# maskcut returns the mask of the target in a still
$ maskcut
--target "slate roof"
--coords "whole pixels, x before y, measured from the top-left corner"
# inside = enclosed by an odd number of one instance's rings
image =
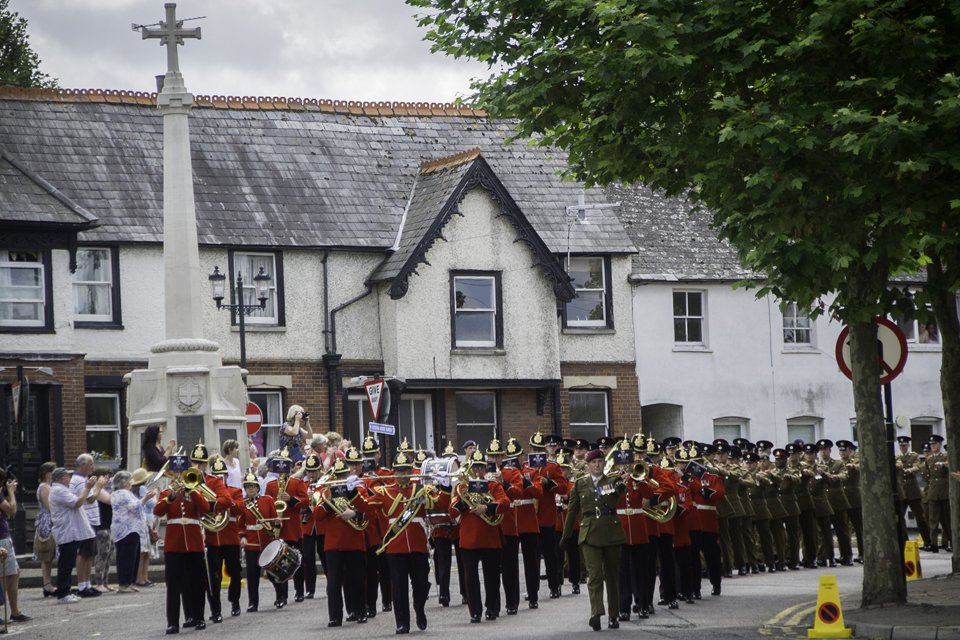
[[[22,225],[49,224],[79,228],[95,227],[97,218],[60,192],[44,179],[26,167],[2,147],[0,147],[0,222]]]
[[[705,209],[691,213],[695,205],[683,198],[669,198],[642,185],[623,186],[618,184],[606,187],[607,200],[623,202],[617,214],[625,230],[639,251],[634,257],[630,279],[634,281],[691,281],[714,280],[730,281],[753,277],[752,272],[742,266],[736,252],[727,242],[718,240],[717,232],[710,228],[711,213]]]
[[[563,207],[576,203],[581,184],[561,181],[555,173],[566,166],[563,153],[516,143],[505,147],[503,141],[512,131],[512,121],[491,121],[480,112],[444,105],[363,104],[254,98],[197,97],[197,106],[191,113],[191,137],[199,242],[208,245],[345,248],[383,250],[392,246],[420,163],[477,147],[553,253],[567,252],[567,232]],[[152,95],[123,92],[0,89],[0,144],[100,219],[101,227],[80,234],[81,242],[147,243],[162,242],[162,118]],[[573,227],[570,242],[572,252],[630,253],[635,250],[612,210],[599,210],[595,224]],[[587,190],[587,202],[606,203],[602,189]]]

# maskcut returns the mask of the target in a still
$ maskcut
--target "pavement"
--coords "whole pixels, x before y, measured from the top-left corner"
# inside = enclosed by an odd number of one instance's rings
[[[627,633],[641,640],[688,640],[692,637],[708,637],[712,640],[781,637],[807,637],[807,629],[812,626],[820,575],[836,575],[846,625],[859,637],[960,640],[960,577],[950,576],[951,566],[949,554],[921,554],[922,568],[927,579],[908,582],[909,602],[906,606],[858,610],[863,578],[862,566],[753,575],[724,580],[722,597],[709,597],[709,583],[704,582],[704,599],[671,612],[662,606],[651,619],[622,622],[619,632],[603,629],[603,633]],[[163,565],[151,565],[151,578],[159,584],[132,595],[111,593],[69,605],[57,605],[52,598],[44,598],[39,587],[26,586],[28,579],[39,578],[39,569],[24,567],[21,579],[20,609],[35,618],[27,623],[9,623],[9,634],[39,639],[84,638],[113,639],[160,638],[165,632],[165,587],[161,582]],[[441,609],[434,586],[426,609],[429,625],[427,632],[411,631],[445,638],[469,635],[471,640],[535,638],[576,637],[594,633],[588,629],[589,605],[586,586],[580,595],[572,595],[567,584],[559,601],[548,599],[545,582],[540,589],[540,609],[531,611],[522,605],[518,616],[502,616],[496,621],[470,625],[466,606],[458,604]],[[393,636],[396,624],[391,613],[381,613],[365,625],[349,624],[335,630],[329,628],[323,576],[318,579],[318,598],[278,610],[271,606],[273,595],[270,583],[261,582],[261,611],[247,615],[245,588],[241,601],[244,613],[219,624],[208,624],[206,635],[228,634],[231,639],[260,640],[318,632],[345,639]],[[456,567],[450,582],[456,594]],[[227,612],[226,592],[220,592]]]

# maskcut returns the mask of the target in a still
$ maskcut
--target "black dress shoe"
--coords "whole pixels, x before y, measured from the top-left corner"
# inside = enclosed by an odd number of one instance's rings
[[[314,599],[314,592],[306,592],[304,596],[305,599]]]
[[[952,553],[952,546],[946,546],[945,548],[944,546],[944,551],[948,553]]]
[[[796,563],[792,563],[786,566],[790,570],[799,570],[800,566]]]
[[[661,599],[656,603],[660,606],[667,606],[669,603],[670,602],[664,599]]]
[[[755,563],[750,569],[750,573],[754,575],[758,574],[760,571],[759,565]]]
[[[674,610],[679,609],[679,604],[677,600],[671,600],[668,606],[668,609]]]
[[[189,628],[194,627],[197,625],[197,621],[193,619],[186,619],[182,625],[183,628]]]
[[[209,620],[213,623],[222,623],[223,617],[222,619],[222,615],[218,613],[211,616],[210,616]]]
[[[621,612],[619,616],[619,620],[622,621],[626,622],[630,620],[630,612]]]
[[[231,616],[235,617],[241,615],[241,609],[239,603],[233,603],[232,605],[231,612]]]
[[[449,605],[449,597],[447,596],[440,596],[439,599],[439,603],[441,607],[448,607]]]
[[[932,545],[929,549],[930,552],[933,553],[939,553],[939,547],[935,545]]]
[[[338,620],[336,621],[332,621],[328,622],[328,627],[340,627],[342,626],[342,622]]]
[[[469,603],[468,599],[466,596],[462,596],[461,601],[461,605],[468,605]]]
[[[853,566],[853,561],[849,558],[842,558],[839,562],[840,565],[845,566]]]
[[[509,615],[517,615],[518,613],[518,609],[516,608],[507,608],[506,610],[506,614]]]
[[[481,621],[481,617],[480,613],[475,615],[471,615],[470,622],[473,623],[480,623]]]
[[[858,563],[859,564],[863,564],[864,561],[862,556],[856,556],[858,557],[854,558],[854,562]]]
[[[601,631],[601,621],[599,615],[595,615],[590,618],[588,623],[591,628],[595,631]]]
[[[359,616],[355,613],[351,613],[346,617],[345,621],[348,622],[353,622],[357,621],[358,617]]]
[[[748,575],[749,572],[745,565],[738,570],[738,576],[743,576]]]
[[[365,613],[361,613],[357,618],[357,623],[360,624],[366,624],[368,620]]]
[[[397,627],[396,632],[397,635],[409,634],[409,627],[405,625],[402,625]]]
[[[579,584],[575,584],[573,585],[572,586],[572,594],[576,595],[580,594],[580,588]]]
[[[196,630],[202,630],[206,629],[206,624],[203,620],[199,620],[194,628]]]
[[[536,602],[528,602],[528,608],[531,609],[538,609],[538,603]]]
[[[693,599],[696,600],[701,600],[702,598],[701,592],[699,591],[695,591],[693,594]]]
[[[419,630],[424,631],[427,629],[427,619],[425,613],[421,612],[416,614],[416,624]]]
[[[618,618],[614,616],[610,616],[608,623],[608,629],[619,629],[620,626]]]
[[[777,568],[774,566],[772,565],[767,568],[767,572],[770,573],[775,573],[777,572]]]
[[[284,599],[276,600],[274,604],[277,609],[281,609],[285,606],[286,602]]]
[[[166,634],[169,635],[174,634],[178,634],[179,632],[179,627],[175,625],[173,626],[168,626],[166,630]]]
[[[382,606],[382,611],[384,612],[388,612],[392,611],[392,603],[384,603]],[[463,603],[466,604],[466,602]]]
[[[645,609],[641,609],[638,613],[638,619],[649,619],[649,614]]]
[[[687,595],[683,595],[683,599],[686,604],[695,604],[695,602],[692,597],[693,596]]]
[[[371,618],[375,618],[377,614],[375,606],[370,606],[366,608],[366,616],[369,620]]]
[[[295,603],[298,603],[303,602],[304,598],[303,594],[296,594],[294,600]]]
[[[831,558],[828,562],[828,566],[831,568],[836,568],[837,566],[835,559]]]
[[[650,615],[652,615],[656,614],[656,612],[655,608],[652,604],[647,606],[643,609]]]
[[[557,589],[551,590],[549,594],[549,598],[553,599],[557,599],[561,597],[561,591],[558,587]]]
[[[491,611],[487,611],[485,615],[485,619],[489,621],[494,621],[497,619],[497,615],[495,612]]]
[[[258,610],[258,605],[256,604],[252,604],[247,607],[247,612],[250,613],[257,612]]]
[[[721,595],[721,591],[720,587],[714,587],[711,592],[712,597],[713,596],[719,596]]]
[[[723,577],[726,578],[731,578],[733,577],[733,573],[732,569],[730,569],[723,572]]]

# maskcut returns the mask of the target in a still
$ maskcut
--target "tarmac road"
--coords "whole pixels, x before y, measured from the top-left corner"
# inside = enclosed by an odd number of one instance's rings
[[[858,606],[864,568],[859,566],[753,575],[724,581],[722,597],[710,597],[707,581],[702,600],[673,612],[658,606],[656,615],[647,620],[622,623],[619,631],[607,631],[605,618],[603,634],[619,634],[642,640],[661,638],[715,638],[719,640],[781,636],[806,636],[804,626],[812,623],[820,575],[836,575],[844,611]],[[107,594],[72,605],[57,605],[52,598],[43,598],[40,589],[25,589],[20,592],[21,611],[35,617],[30,623],[10,623],[8,633],[26,638],[61,639],[95,638],[124,640],[165,637],[165,586],[160,584],[132,595]],[[569,585],[565,585],[561,600],[548,600],[545,585],[540,590],[540,609],[531,611],[522,605],[518,616],[502,616],[496,621],[470,625],[466,606],[459,605],[442,608],[437,604],[435,588],[427,605],[428,631],[411,630],[411,637],[418,635],[448,638],[542,638],[594,636],[587,624],[589,605],[585,584],[580,595],[571,595]],[[327,629],[326,596],[277,610],[272,606],[273,592],[270,583],[261,583],[261,610],[254,614],[246,614],[246,593],[240,601],[245,612],[238,618],[227,617],[222,624],[211,624],[203,631],[183,629],[179,637],[196,635],[256,640],[321,636],[343,639],[395,636],[393,613],[381,613],[364,625],[349,622],[339,629]],[[950,555],[921,555],[925,577],[950,573]],[[222,593],[225,611],[229,612],[225,589]],[[456,574],[451,581],[456,592]]]

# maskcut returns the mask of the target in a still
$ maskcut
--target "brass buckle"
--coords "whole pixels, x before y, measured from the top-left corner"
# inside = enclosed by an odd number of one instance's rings
[[[601,509],[598,507],[596,507],[595,510],[595,516],[598,520],[601,516]]]

